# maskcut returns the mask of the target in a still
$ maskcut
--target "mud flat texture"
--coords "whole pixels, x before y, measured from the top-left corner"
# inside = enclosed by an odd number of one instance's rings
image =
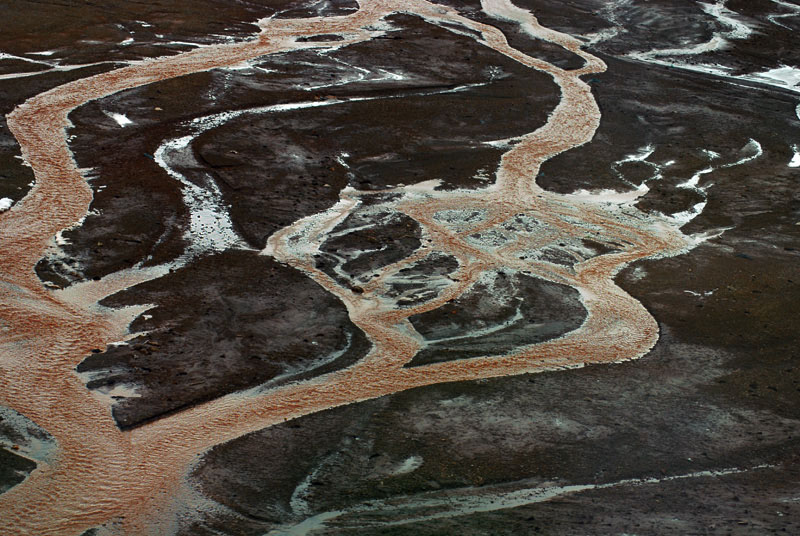
[[[583,535],[587,534],[750,535],[800,533],[800,52],[800,4],[787,0],[680,2],[506,0],[417,2],[277,0],[202,2],[15,3],[0,9],[0,205],[0,228],[25,207],[43,168],[23,158],[11,112],[25,101],[63,84],[125,68],[139,81],[67,109],[66,143],[93,196],[87,210],[45,244],[30,266],[0,265],[7,308],[0,310],[0,386],[13,394],[0,396],[0,518],[26,520],[4,496],[56,504],[46,534],[309,535]],[[37,319],[58,308],[63,330],[84,310],[110,325],[129,314],[119,333],[78,344],[86,329],[53,344],[38,359],[70,358],[66,372],[43,386],[39,406],[9,387],[30,370],[15,360],[35,337]],[[70,435],[26,413],[57,403],[62,384],[97,404],[108,423]],[[49,471],[88,476],[101,460],[117,483],[81,478],[87,490],[118,489],[83,522],[59,503],[71,491],[48,488]],[[168,55],[199,66],[151,81],[142,75]],[[146,487],[124,481],[160,458]],[[225,48],[263,46],[223,63]],[[14,270],[35,277],[35,291],[13,277]],[[30,315],[29,332],[17,331],[18,316]]]

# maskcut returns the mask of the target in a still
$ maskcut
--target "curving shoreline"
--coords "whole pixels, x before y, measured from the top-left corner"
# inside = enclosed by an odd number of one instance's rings
[[[0,316],[13,327],[16,339],[3,341],[0,402],[25,414],[48,430],[59,442],[60,455],[52,466],[39,468],[23,483],[0,497],[3,533],[60,534],[78,532],[110,520],[119,522],[121,531],[136,534],[161,531],[159,522],[169,523],[172,502],[186,468],[198,454],[219,443],[291,418],[432,383],[467,380],[632,359],[645,354],[658,338],[656,323],[642,306],[610,281],[616,271],[635,259],[682,251],[691,241],[664,221],[650,221],[641,229],[635,229],[622,218],[591,202],[577,203],[539,189],[533,180],[543,160],[590,140],[601,118],[590,89],[579,77],[605,68],[601,61],[581,51],[573,38],[541,28],[533,17],[502,2],[484,1],[484,8],[528,25],[542,37],[582,55],[587,65],[576,71],[564,71],[512,49],[498,30],[466,19],[450,10],[422,2],[365,1],[358,13],[340,18],[262,21],[262,33],[255,41],[210,47],[143,63],[67,84],[31,99],[9,116],[9,123],[38,179],[28,198],[0,217],[0,239],[9,253],[0,263],[5,280],[16,287],[15,298],[0,306]],[[371,37],[363,28],[396,10],[415,13],[433,21],[456,21],[480,32],[488,46],[528,66],[551,74],[562,89],[562,99],[545,126],[526,136],[503,157],[496,187],[484,192],[423,195],[398,204],[396,208],[423,223],[437,250],[453,252],[462,262],[460,284],[436,300],[400,313],[373,305],[381,280],[404,263],[388,267],[363,295],[355,296],[318,270],[305,252],[293,250],[285,239],[303,227],[312,226],[310,244],[323,242],[326,233],[357,205],[358,191],[346,192],[340,207],[286,228],[270,238],[268,253],[304,271],[347,304],[351,318],[375,344],[368,358],[350,368],[252,397],[234,394],[163,419],[130,432],[119,432],[104,405],[91,396],[72,370],[88,351],[122,338],[137,310],[109,311],[95,305],[103,297],[159,274],[133,273],[83,286],[84,295],[45,292],[32,270],[52,235],[82,219],[91,201],[91,191],[74,163],[66,143],[67,114],[81,104],[122,90],[267,54],[313,45],[293,42],[294,36],[346,32],[354,36],[334,44],[339,47]],[[563,337],[512,354],[403,369],[418,347],[406,332],[408,316],[462,293],[483,270],[495,265],[531,270],[540,277],[567,282],[581,291],[590,316],[581,328]],[[520,211],[574,215],[604,228],[610,236],[624,236],[636,245],[625,252],[597,257],[578,265],[575,275],[541,264],[536,266],[514,260],[514,248],[490,254],[472,248],[432,219],[437,210],[491,202],[493,220],[499,222]],[[608,326],[636,326],[636,332],[626,340]],[[582,232],[552,215],[545,220],[570,232]],[[45,493],[54,500],[41,505]]]

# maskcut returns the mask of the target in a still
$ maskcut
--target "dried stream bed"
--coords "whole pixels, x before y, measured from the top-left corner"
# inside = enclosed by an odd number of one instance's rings
[[[5,300],[0,309],[0,493],[0,532],[12,534],[440,534],[795,533],[799,528],[797,425],[800,418],[798,262],[800,258],[800,59],[793,44],[800,27],[800,5],[774,0],[697,3],[506,0],[435,2],[276,1],[247,3],[200,2],[189,12],[160,1],[137,8],[112,2],[101,16],[91,8],[32,2],[18,11],[49,22],[45,33],[15,16],[4,17],[0,34],[0,199],[12,209],[0,215]],[[55,88],[74,79],[76,96]]]

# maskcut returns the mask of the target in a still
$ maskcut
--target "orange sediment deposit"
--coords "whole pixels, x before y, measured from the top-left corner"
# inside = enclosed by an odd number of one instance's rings
[[[0,306],[0,319],[6,328],[0,341],[0,403],[21,412],[47,430],[58,441],[58,454],[50,465],[40,465],[24,482],[0,496],[0,534],[75,534],[105,523],[109,531],[130,534],[167,534],[170,526],[184,480],[195,458],[215,445],[292,418],[433,383],[470,380],[633,359],[644,355],[658,339],[658,326],[643,306],[612,283],[613,275],[627,263],[646,257],[676,254],[691,246],[691,240],[668,222],[627,209],[574,199],[542,190],[534,180],[543,161],[592,139],[601,115],[588,85],[579,77],[606,69],[601,60],[581,50],[575,38],[541,27],[533,16],[503,0],[484,0],[483,9],[492,16],[513,20],[537,37],[559,45],[581,56],[586,64],[578,70],[564,70],[512,48],[498,29],[469,20],[451,9],[416,0],[364,0],[356,13],[340,17],[261,21],[262,32],[251,41],[200,48],[175,56],[150,60],[66,84],[32,98],[8,115],[8,122],[37,178],[27,198],[0,216],[0,241],[5,251],[0,263],[5,298]],[[73,369],[91,350],[125,338],[127,327],[140,309],[111,310],[97,304],[103,297],[164,273],[156,269],[107,276],[104,280],[57,292],[45,290],[32,269],[55,234],[79,222],[86,214],[93,195],[67,146],[68,113],[89,101],[169,78],[235,64],[268,54],[314,47],[340,47],[369,39],[377,32],[370,27],[396,11],[415,14],[432,23],[455,23],[480,33],[480,43],[527,66],[550,74],[561,89],[561,100],[543,127],[521,138],[502,158],[495,185],[481,190],[448,192],[422,188],[393,189],[403,196],[385,205],[416,220],[422,227],[427,249],[383,268],[356,294],[316,267],[313,255],[333,229],[358,207],[362,196],[376,193],[345,189],[337,206],[274,233],[264,253],[301,270],[346,304],[351,320],[367,335],[374,347],[364,359],[346,369],[285,386],[232,394],[125,432],[118,429],[105,402],[88,391]],[[436,308],[466,292],[484,272],[499,269],[525,271],[549,281],[570,285],[579,291],[588,314],[583,326],[557,339],[520,348],[510,354],[406,367],[424,343],[408,321],[411,316]],[[469,242],[470,235],[491,230],[519,214],[531,216],[558,236],[593,237],[620,245],[620,251],[591,258],[566,267],[524,256],[537,243],[537,237],[515,238],[497,248]],[[386,279],[435,250],[453,256],[460,262],[452,283],[433,299],[402,309],[383,295]],[[486,217],[457,230],[436,218],[443,210],[486,209]],[[331,43],[296,41],[300,36],[339,34],[345,39]]]

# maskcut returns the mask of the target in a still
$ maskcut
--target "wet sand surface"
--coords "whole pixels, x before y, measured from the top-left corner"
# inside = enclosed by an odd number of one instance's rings
[[[800,6],[777,1],[694,4],[575,1],[376,2],[201,3],[189,11],[164,3],[107,5],[103,10],[33,3],[24,10],[48,20],[48,33],[13,15],[5,17],[0,60],[3,115],[0,195],[11,208],[0,214],[3,298],[0,311],[0,528],[2,534],[756,534],[797,532],[800,374],[797,369],[800,139],[800,59],[793,44]]]

